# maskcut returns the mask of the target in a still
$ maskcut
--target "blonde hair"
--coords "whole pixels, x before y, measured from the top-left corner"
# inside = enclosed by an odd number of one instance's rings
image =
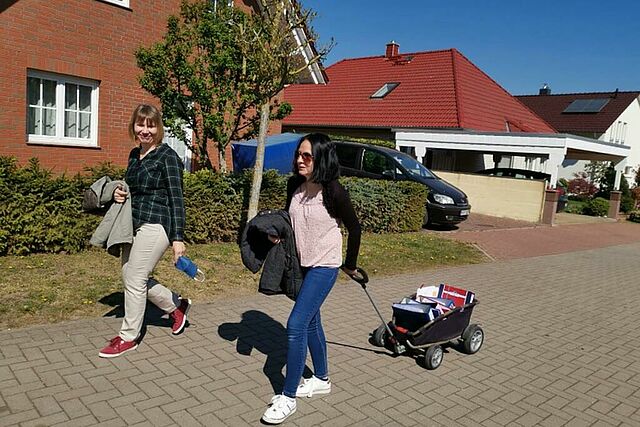
[[[131,139],[135,142],[136,138],[134,126],[138,122],[148,120],[155,125],[158,130],[154,139],[154,144],[161,144],[164,136],[164,128],[160,111],[154,106],[146,104],[139,104],[134,110],[131,117],[128,128],[128,132]]]

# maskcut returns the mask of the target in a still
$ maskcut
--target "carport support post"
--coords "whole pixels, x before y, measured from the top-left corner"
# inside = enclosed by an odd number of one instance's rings
[[[545,224],[553,225],[555,221],[556,212],[559,195],[558,191],[554,189],[547,189],[545,192],[545,197],[542,216],[542,223]]]
[[[621,198],[621,191],[611,191],[610,194],[609,211],[607,217],[617,219],[620,206]]]

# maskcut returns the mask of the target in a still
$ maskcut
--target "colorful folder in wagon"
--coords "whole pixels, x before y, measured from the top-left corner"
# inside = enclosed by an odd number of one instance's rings
[[[457,307],[473,302],[475,295],[473,292],[446,284],[441,284],[438,286],[434,286],[424,285],[417,289],[416,296],[416,300],[423,302],[428,302],[434,298],[439,298],[453,301],[454,306]]]

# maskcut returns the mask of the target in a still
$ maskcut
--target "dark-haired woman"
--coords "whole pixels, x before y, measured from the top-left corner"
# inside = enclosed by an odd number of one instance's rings
[[[361,232],[360,225],[347,192],[339,182],[339,165],[334,143],[324,134],[315,133],[307,135],[301,139],[294,154],[293,175],[288,182],[286,208],[290,214],[298,253],[303,271],[304,280],[287,323],[288,346],[286,375],[282,394],[274,396],[262,419],[271,424],[280,424],[296,410],[296,397],[309,397],[330,392],[331,388],[328,371],[326,340],[321,322],[320,309],[335,283],[340,268],[349,275],[355,274]],[[311,354],[315,374],[300,385],[308,349]],[[346,260],[342,263],[342,244],[341,223],[345,226],[348,232]],[[274,245],[279,243],[278,236],[269,236]]]

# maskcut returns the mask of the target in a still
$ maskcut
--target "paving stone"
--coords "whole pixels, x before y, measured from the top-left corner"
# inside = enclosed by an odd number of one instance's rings
[[[634,302],[640,300],[638,287],[640,243],[532,258],[507,257],[495,262],[386,277],[372,274],[369,288],[386,318],[391,316],[390,304],[413,292],[419,284],[446,282],[475,290],[480,301],[472,322],[483,325],[487,340],[479,353],[465,356],[454,346],[448,348],[441,368],[427,372],[410,356],[391,357],[390,351],[370,346],[367,338],[380,322],[361,289],[346,280],[336,285],[321,312],[327,338],[333,390],[330,395],[299,400],[297,413],[286,422],[294,426],[322,425],[339,426],[420,426],[432,424],[474,426],[640,425],[640,355],[627,344],[639,340],[640,332],[626,327],[637,311]],[[140,350],[112,360],[98,359],[96,352],[119,325],[118,319],[100,318],[0,332],[0,339],[7,343],[0,356],[0,425],[70,425],[222,425],[256,425],[273,394],[281,389],[286,369],[286,322],[292,303],[285,298],[258,295],[195,306],[191,313],[192,326],[178,338],[172,337],[164,326],[150,325]],[[615,317],[600,312],[601,302],[609,297],[610,289],[602,283],[616,283],[616,293],[626,297]],[[566,305],[566,296],[580,293],[591,296],[577,304]],[[221,330],[242,335],[242,345],[219,334]],[[247,321],[246,312],[262,313],[256,322]],[[562,286],[558,286],[558,272],[562,272]],[[521,242],[530,235],[521,231]],[[242,346],[253,349],[248,355]],[[354,316],[354,301],[359,309]]]

